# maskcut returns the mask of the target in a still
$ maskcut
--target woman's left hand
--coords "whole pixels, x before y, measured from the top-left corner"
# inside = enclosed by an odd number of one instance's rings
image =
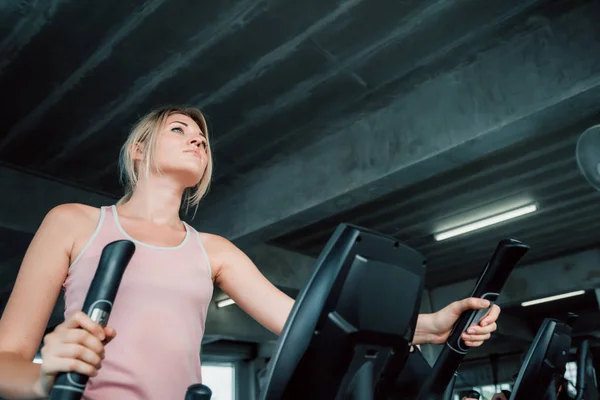
[[[471,310],[477,310],[484,309],[489,307],[489,301],[476,298],[467,298],[459,301],[455,301],[436,313],[420,315],[418,320],[413,343],[418,344],[430,343],[433,344],[442,344],[446,342],[454,325],[462,313]],[[479,347],[483,342],[491,337],[491,333],[497,329],[496,321],[501,311],[497,305],[493,305],[479,323],[471,326],[467,331],[463,333],[462,338],[466,345],[470,347]]]

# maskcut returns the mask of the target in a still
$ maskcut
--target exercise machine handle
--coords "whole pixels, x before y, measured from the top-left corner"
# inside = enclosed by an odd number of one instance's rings
[[[195,384],[190,386],[189,386],[186,393],[185,400],[211,400],[212,394],[211,389],[206,386],[202,384]]]
[[[93,320],[105,328],[107,324],[120,283],[125,270],[135,251],[135,245],[129,240],[119,240],[108,244],[103,249],[97,269],[83,304],[83,311]],[[86,384],[90,378],[86,375],[71,372],[58,374],[48,400],[77,400],[82,398]]]
[[[578,359],[577,365],[576,388],[576,395],[575,400],[582,400],[586,389],[586,372],[588,359],[589,349],[589,340],[583,340],[579,346],[577,355]]]
[[[469,349],[460,336],[471,326],[480,322],[489,310],[488,308],[480,310],[471,310],[464,313],[458,319],[433,367],[432,373],[419,393],[417,400],[440,400],[447,387]],[[490,260],[481,275],[471,295],[473,297],[489,300],[491,308],[496,302],[500,292],[505,284],[513,269],[529,249],[527,245],[512,239],[503,239],[497,246]]]

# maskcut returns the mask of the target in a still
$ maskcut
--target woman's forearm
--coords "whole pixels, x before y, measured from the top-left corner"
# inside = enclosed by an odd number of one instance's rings
[[[431,314],[419,314],[416,326],[412,344],[415,345],[419,345],[432,343],[432,338],[430,326],[431,326]]]
[[[30,361],[24,360],[23,357],[15,353],[4,352],[0,352],[0,396],[9,399],[39,399],[44,398],[40,395],[39,380],[41,366]]]

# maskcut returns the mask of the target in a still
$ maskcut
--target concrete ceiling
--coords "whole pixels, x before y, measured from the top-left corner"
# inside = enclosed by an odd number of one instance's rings
[[[214,185],[193,222],[198,229],[224,235],[248,251],[271,280],[288,289],[299,289],[310,272],[311,263],[339,222],[354,223],[396,236],[421,251],[428,259],[427,287],[440,294],[433,307],[466,293],[448,290],[477,276],[500,238],[515,237],[533,246],[523,263],[525,267],[596,249],[600,241],[600,194],[588,186],[578,171],[574,156],[576,138],[585,128],[600,121],[599,3],[591,0],[554,0],[322,1],[237,1],[197,2],[169,0],[83,2],[62,0],[0,1],[0,154],[0,182],[4,195],[0,201],[0,304],[5,305],[22,255],[45,212],[61,202],[78,201],[95,205],[110,204],[121,194],[116,171],[117,154],[131,124],[152,107],[171,103],[196,105],[208,115],[216,162]],[[535,215],[438,243],[431,234],[447,226],[483,213],[533,201],[541,208]],[[215,312],[214,336],[256,341],[267,336],[249,324],[245,338]],[[565,290],[587,282],[589,288],[600,286],[599,277],[571,280]],[[550,284],[519,292],[533,296],[558,289]],[[523,324],[524,317],[515,312],[516,325]],[[243,316],[227,310],[238,323]],[[54,321],[61,319],[59,306]]]

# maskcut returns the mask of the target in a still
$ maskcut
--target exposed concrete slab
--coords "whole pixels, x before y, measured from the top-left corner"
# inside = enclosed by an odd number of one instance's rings
[[[62,3],[66,2],[63,0],[38,0],[27,4],[21,1],[20,7],[23,7],[27,17],[15,22],[14,27],[10,33],[0,41],[0,72],[13,61],[15,57],[19,54],[20,50],[28,44],[30,40],[42,30],[50,19],[52,19]],[[9,10],[2,10],[5,12]]]
[[[58,103],[63,97],[68,92],[76,85],[92,70],[96,68],[112,53],[115,46],[133,32],[144,20],[149,15],[154,12],[163,4],[165,0],[151,0],[139,8],[138,12],[132,14],[127,20],[122,23],[117,31],[109,33],[102,44],[100,44],[94,53],[61,84],[56,87],[31,113],[22,119],[5,134],[0,141],[0,152],[4,150],[12,140],[16,137],[25,135],[35,127],[43,117],[47,111]],[[73,147],[69,147],[65,151],[73,151]]]
[[[198,215],[204,229],[238,241],[261,242],[418,182],[516,143],[571,124],[596,112],[600,86],[600,63],[594,55],[600,48],[600,35],[596,23],[600,5],[592,3],[515,37],[481,53],[472,62],[434,77],[397,96],[397,100],[384,109],[359,115],[352,120],[342,122],[336,127],[337,133],[323,132],[323,139],[272,165],[250,171],[230,186],[218,189],[209,195]],[[225,213],[215,213],[216,206],[229,211]]]
[[[188,40],[193,46],[183,54],[179,54],[175,57],[167,57],[162,64],[155,66],[144,75],[137,79],[134,86],[127,93],[111,102],[98,114],[102,117],[93,121],[86,130],[69,140],[55,157],[47,161],[47,165],[58,164],[68,154],[87,140],[96,135],[112,121],[137,106],[161,84],[166,80],[188,66],[205,51],[213,46],[232,32],[243,28],[254,17],[258,15],[257,11],[262,7],[262,2],[243,1],[231,6],[229,10],[211,25],[201,27],[200,31],[193,37]]]

